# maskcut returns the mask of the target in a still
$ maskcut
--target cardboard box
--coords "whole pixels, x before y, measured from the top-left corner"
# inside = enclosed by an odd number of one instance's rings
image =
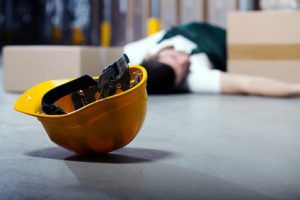
[[[228,17],[228,62],[229,72],[242,74],[263,76],[273,78],[284,81],[293,83],[300,82],[300,11],[266,11],[262,12],[256,11],[257,12],[230,13]]]
[[[117,59],[122,55],[123,49],[120,47],[109,48],[93,47],[67,46],[6,46],[3,51],[4,81],[4,88],[8,91],[20,92],[24,91],[38,83],[46,80],[68,78],[76,78],[86,74],[93,76],[98,76],[100,72],[103,68]]]

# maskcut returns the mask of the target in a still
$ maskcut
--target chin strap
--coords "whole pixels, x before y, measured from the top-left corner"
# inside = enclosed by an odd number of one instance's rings
[[[124,91],[130,88],[130,74],[128,64],[129,60],[126,54],[122,54],[124,55],[118,60],[104,69],[102,73],[99,77],[98,81],[87,75],[81,77],[61,85],[49,91],[43,96],[42,101],[42,109],[44,113],[51,115],[55,115],[66,114],[64,110],[54,103],[66,95],[71,95],[72,100],[74,108],[78,109],[84,106],[97,100],[95,95],[98,91],[100,94],[99,98],[104,98],[115,94],[116,90],[120,89]]]

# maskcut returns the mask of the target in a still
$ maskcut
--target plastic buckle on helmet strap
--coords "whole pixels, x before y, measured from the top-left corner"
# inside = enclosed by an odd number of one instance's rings
[[[126,54],[122,54],[124,55],[117,61],[105,68],[99,78],[98,83],[98,88],[100,92],[100,97],[103,98],[113,95],[118,87],[124,91],[130,88],[130,74],[128,66],[129,60]]]

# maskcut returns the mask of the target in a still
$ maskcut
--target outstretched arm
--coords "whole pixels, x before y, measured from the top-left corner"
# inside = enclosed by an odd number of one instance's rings
[[[223,73],[221,75],[221,90],[223,94],[239,94],[256,95],[261,96],[284,97],[293,97],[300,96],[300,84],[291,84],[267,78],[255,76],[239,75],[235,74]]]

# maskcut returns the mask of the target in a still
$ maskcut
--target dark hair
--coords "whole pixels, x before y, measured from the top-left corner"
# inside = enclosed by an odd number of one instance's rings
[[[158,62],[157,58],[156,56],[149,59],[143,61],[141,64],[147,71],[148,77],[147,85],[147,89],[148,93],[153,94],[172,93],[174,89],[175,83],[175,73],[174,71],[169,65]]]

